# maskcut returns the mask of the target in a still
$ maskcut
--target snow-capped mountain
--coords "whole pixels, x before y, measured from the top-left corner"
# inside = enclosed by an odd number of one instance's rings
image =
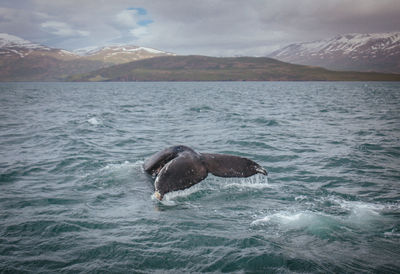
[[[4,33],[0,33],[0,81],[56,81],[65,79],[68,75],[84,73],[117,64],[125,63],[147,58],[174,54],[169,53],[149,48],[128,45],[110,46],[79,50],[75,52],[71,52],[66,50],[53,48],[28,41],[16,36]]]
[[[5,33],[0,33],[0,48],[4,49],[5,48],[10,48],[17,47],[31,49],[36,49],[49,50],[49,48],[23,39],[19,37],[15,36]]]
[[[330,39],[293,44],[286,46],[272,53],[268,56],[282,61],[299,64],[325,67],[330,69],[341,70],[375,71],[400,73],[400,32],[391,32],[389,33],[359,34],[353,34],[339,35]]]
[[[90,47],[76,50],[73,52],[88,56],[100,53],[101,52],[107,52],[110,54],[123,53],[136,52],[143,51],[157,54],[161,54],[166,53],[166,52],[150,48],[134,46],[130,45],[110,45],[112,46],[96,47]]]
[[[57,58],[66,59],[77,58],[78,56],[71,52],[65,50],[52,48],[35,43],[28,41],[16,36],[4,33],[0,33],[0,57],[3,58],[11,57],[18,58],[23,58],[29,55],[48,55]]]
[[[29,55],[48,55],[58,59],[67,60],[77,59],[84,60],[99,61],[111,64],[119,64],[138,60],[142,59],[168,55],[174,55],[174,54],[150,48],[128,45],[116,45],[100,47],[93,47],[75,50],[74,52],[67,51],[67,50],[52,48],[28,41],[16,36],[4,33],[0,33],[0,58],[8,57],[23,58]]]
[[[105,62],[117,64],[129,62],[153,57],[171,55],[176,55],[174,54],[150,48],[131,45],[111,45],[113,46],[96,47],[92,47],[81,49],[74,51],[76,53],[89,60],[97,60]]]

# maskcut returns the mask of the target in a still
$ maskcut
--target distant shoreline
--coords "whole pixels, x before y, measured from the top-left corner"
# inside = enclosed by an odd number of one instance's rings
[[[99,69],[92,68],[91,72],[81,73],[72,73],[78,70],[81,63],[72,61],[63,61],[48,57],[38,58],[37,63],[42,68],[14,67],[15,73],[8,72],[0,78],[0,82],[205,82],[248,81],[252,82],[267,81],[346,81],[369,81],[373,82],[380,81],[400,81],[400,74],[373,72],[341,71],[329,70],[321,67],[293,64],[266,57],[214,57],[193,55],[183,56],[162,56],[109,66]],[[21,70],[27,74],[21,74]]]
[[[219,57],[197,56],[163,56],[136,61],[113,66],[97,70],[89,73],[74,75],[67,78],[67,81],[82,82],[133,82],[138,81],[145,82],[150,81],[183,82],[192,81],[196,82],[203,81],[400,81],[400,74],[395,74],[371,72],[337,71],[329,70],[319,67],[292,64],[265,57]]]

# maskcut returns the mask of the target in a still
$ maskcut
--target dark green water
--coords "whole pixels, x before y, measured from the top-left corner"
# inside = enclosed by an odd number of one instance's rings
[[[397,273],[400,266],[400,83],[234,83],[1,83],[0,91],[0,272],[63,273],[89,272],[146,273],[160,272],[183,273],[195,272],[306,273],[310,272]],[[269,171],[268,179],[260,176],[244,179],[225,179],[212,176],[190,189],[168,194],[162,204],[153,198],[152,179],[143,172],[142,165],[145,158],[164,148],[176,144],[186,144],[201,152],[226,153],[245,156],[258,162]]]

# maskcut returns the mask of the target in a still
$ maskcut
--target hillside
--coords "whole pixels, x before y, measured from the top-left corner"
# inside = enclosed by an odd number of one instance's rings
[[[0,82],[13,81],[64,81],[66,77],[72,74],[89,72],[100,68],[104,66],[104,63],[97,61],[91,61],[75,59],[73,60],[61,60],[57,58],[46,55],[42,56],[42,55],[31,54],[23,58],[9,58],[0,60]]]
[[[400,32],[390,32],[390,33],[356,34],[339,35],[329,39],[310,42],[292,44],[282,48],[267,56],[279,60],[292,63],[324,67],[329,69],[340,70],[367,71],[372,71],[394,73],[400,73]]]
[[[71,76],[68,80],[73,81],[400,81],[400,75],[377,73],[347,72],[331,71],[322,68],[291,64],[268,58],[247,57],[223,58],[200,56],[164,56],[127,63],[106,68],[84,74]]]

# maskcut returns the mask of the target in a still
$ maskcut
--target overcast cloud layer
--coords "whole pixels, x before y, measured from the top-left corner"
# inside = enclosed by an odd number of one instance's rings
[[[121,43],[126,43],[155,48],[181,54],[198,54],[218,56],[229,56],[242,55],[261,56],[290,43],[328,38],[337,34],[400,31],[400,0],[283,0],[249,0],[245,1],[225,0],[203,0],[199,1],[177,0],[149,0],[145,1],[135,0],[78,0],[3,0],[0,4],[0,31],[18,36],[42,44],[71,50],[85,47]]]

